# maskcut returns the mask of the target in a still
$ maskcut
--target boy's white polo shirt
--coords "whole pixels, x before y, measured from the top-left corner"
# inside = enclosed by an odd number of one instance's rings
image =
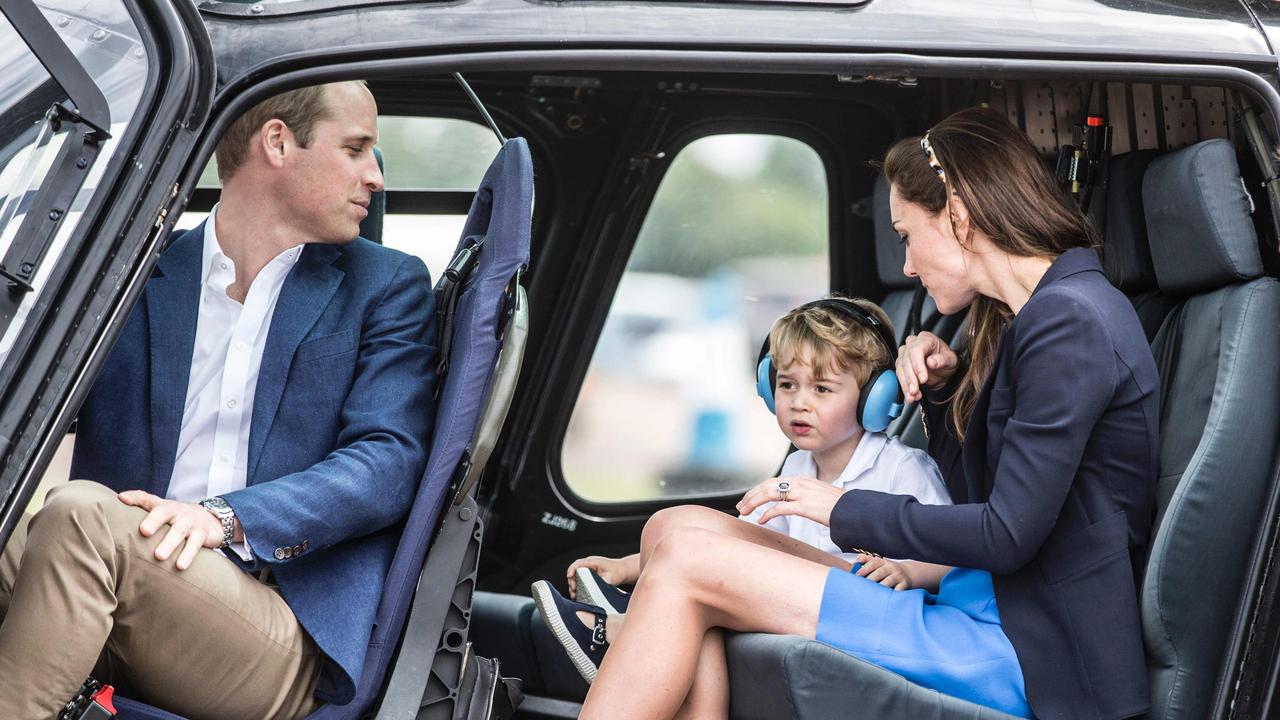
[[[936,464],[926,452],[909,446],[882,433],[865,432],[842,473],[832,484],[844,491],[859,489],[914,496],[922,504],[952,504]],[[763,525],[853,563],[857,553],[845,552],[831,541],[829,528],[814,521],[797,516],[779,516]],[[817,477],[817,468],[810,451],[798,450],[787,457],[779,473],[779,477],[794,476]],[[774,503],[766,503],[741,519],[753,522]]]

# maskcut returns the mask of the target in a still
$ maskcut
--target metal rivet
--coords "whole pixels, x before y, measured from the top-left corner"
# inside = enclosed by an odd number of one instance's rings
[[[88,167],[89,163],[87,158],[82,157],[77,160],[76,165],[77,169],[84,169]]]
[[[94,31],[91,35],[91,39],[95,41],[100,41],[106,38],[107,34],[105,30],[99,29]]]
[[[20,270],[21,274],[25,275],[29,275],[33,272],[34,268],[33,264],[28,262],[21,265]]]
[[[256,14],[260,14],[264,12],[265,8],[259,4],[254,4],[250,9],[251,13]]]
[[[59,220],[62,214],[62,210],[54,209],[49,212],[49,219],[53,221]]]
[[[60,16],[56,21],[56,26],[62,28],[67,27],[70,23],[70,18],[66,16]]]
[[[472,512],[470,508],[462,508],[459,512],[459,518],[463,521],[467,521],[471,520],[472,516]]]
[[[145,49],[142,47],[136,47],[132,53],[134,58],[141,59],[145,57]]]

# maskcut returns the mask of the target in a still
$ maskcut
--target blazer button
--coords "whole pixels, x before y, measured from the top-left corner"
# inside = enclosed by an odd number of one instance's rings
[[[285,547],[283,550],[285,559],[290,559],[293,555],[293,550],[289,547]]]
[[[274,557],[278,560],[282,560],[286,558],[285,552],[283,548],[276,548],[274,551]]]
[[[301,546],[303,551],[305,551],[309,549],[309,540],[304,540]]]
[[[300,545],[298,545],[293,547],[293,556],[300,556],[303,552],[304,548]]]

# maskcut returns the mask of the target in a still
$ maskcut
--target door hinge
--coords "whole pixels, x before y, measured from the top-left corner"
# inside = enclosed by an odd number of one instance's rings
[[[169,195],[164,204],[159,210],[153,229],[157,229],[162,227],[167,218],[169,210],[178,194],[180,189],[179,183],[174,183],[171,187]]]

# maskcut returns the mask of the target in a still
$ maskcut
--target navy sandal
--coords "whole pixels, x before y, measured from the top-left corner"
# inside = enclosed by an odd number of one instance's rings
[[[601,607],[609,614],[625,614],[628,606],[630,595],[605,581],[592,569],[585,567],[580,567],[575,571],[576,591],[577,597],[580,601]]]
[[[536,581],[531,587],[532,595],[546,625],[564,648],[574,666],[588,683],[593,682],[608,645],[605,631],[606,611],[599,606],[576,602],[563,597],[548,581]],[[576,614],[582,610],[594,615],[594,628],[587,628]]]

